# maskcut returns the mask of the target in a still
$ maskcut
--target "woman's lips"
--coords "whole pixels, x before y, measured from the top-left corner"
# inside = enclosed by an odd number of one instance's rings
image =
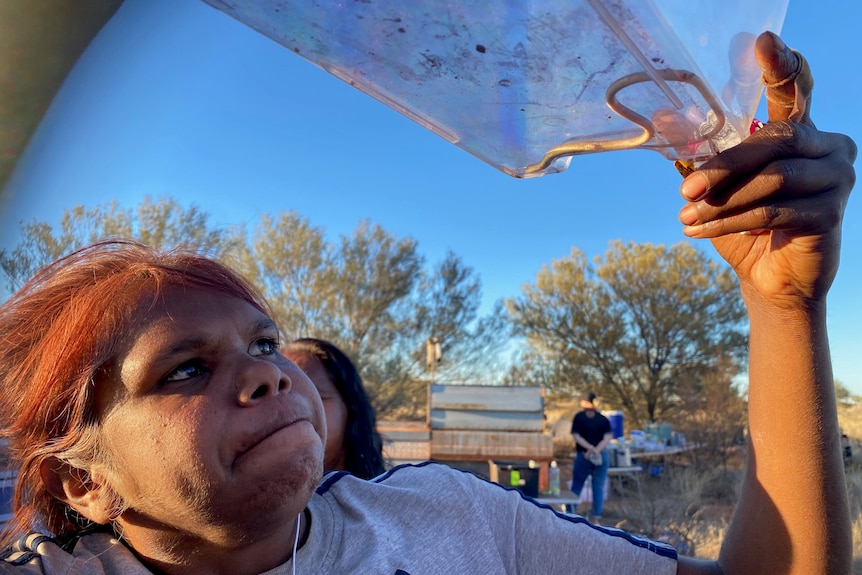
[[[246,440],[241,445],[234,458],[234,465],[245,455],[259,445],[274,435],[300,422],[309,421],[307,418],[298,417],[277,422],[264,428],[253,434]]]

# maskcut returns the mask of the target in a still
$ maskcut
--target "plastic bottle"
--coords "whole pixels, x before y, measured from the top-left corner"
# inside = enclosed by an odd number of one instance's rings
[[[521,478],[519,469],[512,469],[510,475],[510,485],[516,488],[520,486]]]
[[[550,464],[549,475],[549,492],[551,496],[558,497],[560,494],[560,471],[556,461],[552,461]]]

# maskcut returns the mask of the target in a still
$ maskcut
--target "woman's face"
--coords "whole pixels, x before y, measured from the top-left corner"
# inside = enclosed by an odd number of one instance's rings
[[[324,471],[346,469],[346,456],[344,442],[347,423],[347,406],[335,385],[331,380],[319,359],[308,352],[287,352],[286,356],[303,370],[312,381],[321,397],[325,414],[327,433],[324,461]]]
[[[304,373],[278,352],[278,330],[267,316],[242,299],[198,289],[167,288],[155,306],[144,306],[130,341],[100,379],[98,400],[105,446],[110,460],[103,472],[107,482],[129,507],[118,521],[125,535],[138,550],[148,536],[167,535],[181,542],[196,540],[238,543],[250,533],[260,535],[290,523],[307,503],[321,476],[325,425],[323,410],[317,391]]]

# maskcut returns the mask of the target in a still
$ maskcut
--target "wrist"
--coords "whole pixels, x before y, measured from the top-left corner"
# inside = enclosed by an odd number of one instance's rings
[[[796,286],[791,282],[775,285],[765,293],[749,281],[740,281],[740,292],[747,307],[755,306],[760,308],[789,311],[794,310],[815,310],[825,305],[828,292],[828,287],[817,286],[805,289]]]
[[[764,296],[752,288],[746,289],[744,285],[741,289],[741,294],[751,322],[764,321],[793,322],[803,321],[807,323],[819,316],[825,317],[826,311],[826,298],[811,298],[799,296]]]

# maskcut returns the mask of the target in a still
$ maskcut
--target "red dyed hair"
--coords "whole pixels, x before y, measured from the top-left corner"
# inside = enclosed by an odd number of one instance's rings
[[[8,439],[11,458],[20,466],[13,504],[15,516],[8,526],[2,542],[7,544],[15,532],[41,528],[59,537],[73,535],[84,527],[66,505],[49,494],[40,477],[40,466],[51,457],[85,471],[102,458],[99,437],[99,419],[95,403],[95,374],[118,353],[140,305],[171,285],[206,289],[243,299],[270,316],[268,306],[259,292],[230,269],[215,260],[186,249],[160,251],[132,241],[113,240],[97,243],[79,250],[44,268],[0,308],[0,411],[3,427],[1,434]]]

